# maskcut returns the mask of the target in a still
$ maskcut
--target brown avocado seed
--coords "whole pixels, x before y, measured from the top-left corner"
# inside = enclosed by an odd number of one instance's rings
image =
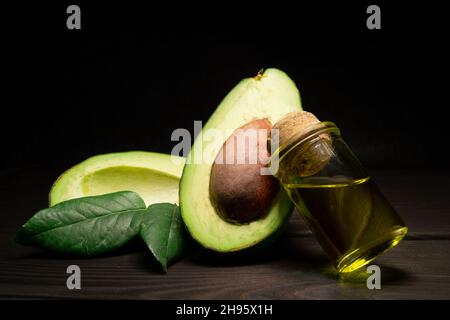
[[[211,200],[217,212],[224,220],[237,224],[246,224],[265,216],[271,204],[279,189],[279,181],[271,175],[261,175],[261,169],[268,166],[270,155],[267,149],[267,140],[272,124],[266,119],[259,119],[250,122],[236,130],[232,134],[224,144],[218,154],[212,167],[209,187]]]

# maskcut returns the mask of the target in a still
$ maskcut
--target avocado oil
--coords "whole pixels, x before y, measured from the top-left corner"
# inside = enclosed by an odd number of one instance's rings
[[[369,177],[356,180],[342,177],[334,178],[306,178],[304,183],[295,185],[285,185],[287,192],[302,214],[310,228],[323,248],[334,263],[339,272],[350,272],[368,263],[397,244],[407,232],[405,225],[394,209],[384,197],[377,187]]]

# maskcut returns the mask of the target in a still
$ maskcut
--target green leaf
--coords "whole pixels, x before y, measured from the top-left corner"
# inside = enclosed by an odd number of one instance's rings
[[[125,191],[97,196],[86,197],[66,201],[49,208],[40,211],[24,224],[16,236],[16,241],[22,244],[40,246],[58,252],[81,256],[92,256],[109,252],[122,246],[139,233],[139,225],[140,217],[147,211],[144,201],[134,192]]]
[[[147,212],[142,218],[140,230],[140,235],[162,267],[165,273],[167,270],[167,266],[182,254],[185,244],[185,237],[184,226],[179,207],[175,205],[167,203],[160,203],[149,206]]]

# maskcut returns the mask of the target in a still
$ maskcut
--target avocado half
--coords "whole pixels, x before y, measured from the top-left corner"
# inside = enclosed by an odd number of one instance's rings
[[[141,196],[147,205],[163,202],[178,203],[178,187],[185,160],[184,158],[164,154],[140,151],[125,152],[105,154],[92,157],[74,166],[62,174],[52,186],[49,196],[50,207],[65,200],[87,196],[97,195],[127,190],[136,192]]]
[[[273,124],[290,111],[302,111],[300,95],[295,83],[283,72],[277,69],[268,69],[263,73],[258,73],[257,77],[244,79],[225,97],[203,128],[202,133],[210,129],[220,130],[224,139],[216,139],[212,141],[200,141],[202,134],[198,136],[190,152],[181,178],[179,192],[181,213],[184,221],[192,237],[204,247],[219,252],[233,252],[251,247],[274,234],[282,227],[289,217],[293,209],[292,203],[282,188],[273,201],[267,215],[263,218],[243,225],[238,225],[227,222],[218,215],[210,199],[209,190],[209,184],[211,169],[215,157],[205,157],[201,163],[194,162],[206,149],[213,154],[217,155],[223,144],[234,130],[253,120],[266,118]]]

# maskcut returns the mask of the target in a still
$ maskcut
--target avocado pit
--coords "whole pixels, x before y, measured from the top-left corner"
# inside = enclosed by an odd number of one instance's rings
[[[246,224],[264,217],[268,212],[272,202],[279,190],[279,181],[271,175],[261,175],[261,169],[269,164],[270,154],[267,148],[267,140],[272,124],[266,119],[256,119],[235,130],[223,145],[216,158],[211,170],[210,183],[209,188],[211,201],[220,217],[226,221],[236,224]]]

